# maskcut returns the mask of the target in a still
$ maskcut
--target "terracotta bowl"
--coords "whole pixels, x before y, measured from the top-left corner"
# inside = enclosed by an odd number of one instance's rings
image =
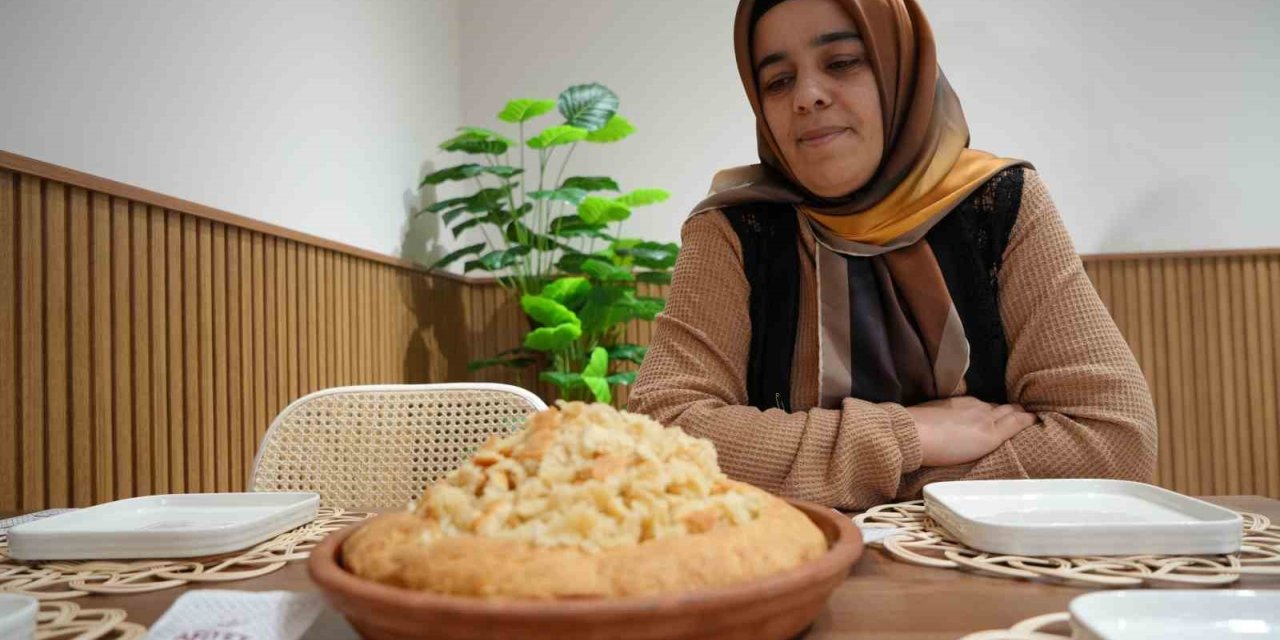
[[[788,501],[808,516],[826,536],[829,546],[827,554],[793,569],[741,584],[674,595],[593,600],[531,601],[493,601],[412,591],[362,579],[342,568],[341,545],[362,523],[335,533],[320,543],[310,556],[308,571],[329,600],[365,638],[377,640],[435,638],[444,640],[579,639],[607,640],[736,639],[783,640],[800,634],[821,612],[831,594],[863,552],[862,535],[849,518],[825,507],[803,502]]]

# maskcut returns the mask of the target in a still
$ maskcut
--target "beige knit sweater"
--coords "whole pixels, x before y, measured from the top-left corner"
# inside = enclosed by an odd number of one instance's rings
[[[845,399],[839,409],[818,409],[818,346],[814,239],[804,223],[799,244],[802,277],[797,341],[792,374],[793,413],[749,407],[745,380],[750,336],[749,293],[739,241],[722,212],[709,212],[686,221],[666,311],[657,317],[654,337],[630,398],[629,409],[715,442],[722,468],[731,476],[777,494],[846,509],[860,509],[893,500],[916,498],[925,484],[940,480],[1039,477],[1103,477],[1150,481],[1154,471],[1157,443],[1154,408],[1146,382],[1131,352],[1088,279],[1058,213],[1037,173],[1027,170],[1021,208],[999,274],[1000,310],[1009,345],[1006,386],[1010,400],[1037,414],[1040,420],[976,463],[951,467],[922,468],[920,445],[912,417],[902,406]]]

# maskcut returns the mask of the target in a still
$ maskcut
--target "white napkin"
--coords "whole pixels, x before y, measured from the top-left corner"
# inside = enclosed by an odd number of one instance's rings
[[[878,542],[904,531],[903,529],[896,527],[861,527],[864,543],[869,543]]]
[[[174,640],[196,638],[215,638],[233,640],[297,640],[308,629],[325,606],[320,593],[299,593],[283,591],[259,592],[208,589],[188,592],[179,597],[150,630],[148,637],[152,640]]]

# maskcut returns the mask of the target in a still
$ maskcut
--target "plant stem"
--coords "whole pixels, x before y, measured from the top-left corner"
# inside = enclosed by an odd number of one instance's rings
[[[563,183],[563,176],[572,155],[579,143],[575,141],[571,146],[565,157],[557,176],[555,184],[555,188],[559,189]],[[549,252],[548,259],[548,264],[544,270],[549,271],[553,263],[552,261],[554,252]],[[557,207],[557,212],[563,215],[563,205],[562,203]],[[547,224],[549,225],[549,220]]]
[[[556,188],[560,188],[565,170],[574,150],[576,150],[579,143],[574,141],[566,155],[556,179]]]
[[[536,232],[546,235],[548,223],[548,212],[550,205],[549,200],[540,200],[535,212]],[[544,180],[547,165],[551,162],[552,149],[539,150],[539,190],[544,190]],[[539,274],[546,274],[550,269],[550,261],[549,256],[540,256],[540,258],[538,265]]]
[[[511,212],[518,243],[530,247],[530,238],[516,218],[518,210],[514,198],[514,191],[511,185],[511,178],[500,178],[506,193]],[[519,258],[525,269],[526,274],[533,274],[531,263],[534,259],[531,252]],[[525,294],[531,291],[527,276],[521,290]],[[485,155],[491,166],[497,166],[497,157]]]
[[[487,226],[494,224],[490,222],[486,222],[479,225],[487,243],[494,248],[498,246],[491,239],[488,232]],[[498,227],[498,234],[502,241],[502,248],[509,251],[511,247],[510,242],[506,237],[504,230],[498,225],[493,225]],[[513,268],[514,276],[518,283],[521,278],[520,268]],[[484,188],[483,184],[477,175],[474,179],[478,189],[482,191]],[[501,282],[501,276],[497,279]]]

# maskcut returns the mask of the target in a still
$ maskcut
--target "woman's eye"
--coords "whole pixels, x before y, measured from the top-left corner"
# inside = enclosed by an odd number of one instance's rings
[[[784,90],[792,81],[792,76],[782,76],[772,80],[766,84],[765,88],[767,92],[773,93]]]
[[[848,59],[843,59],[835,60],[828,64],[828,68],[834,71],[843,71],[851,69],[857,66],[860,62],[860,60],[856,58],[852,58]]]

